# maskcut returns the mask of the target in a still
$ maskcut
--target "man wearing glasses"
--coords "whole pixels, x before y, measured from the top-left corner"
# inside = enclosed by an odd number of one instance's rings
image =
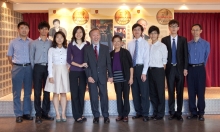
[[[163,38],[162,38],[161,42],[165,44],[167,48],[168,52],[168,61],[166,65],[166,69],[165,71],[167,80],[168,90],[169,100],[168,98],[169,108],[169,114],[170,112],[169,120],[171,120],[175,118],[180,121],[183,121],[182,114],[183,97],[184,81],[184,77],[188,74],[187,70],[188,64],[188,51],[187,42],[186,38],[178,35],[177,33],[179,29],[179,22],[176,20],[171,20],[168,25],[169,27],[170,35]],[[175,92],[176,90],[177,100],[177,111],[175,111]]]

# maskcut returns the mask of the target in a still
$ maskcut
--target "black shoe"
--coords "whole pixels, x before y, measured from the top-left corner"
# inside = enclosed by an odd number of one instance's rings
[[[205,119],[203,115],[199,115],[199,118],[197,118],[201,121],[204,121]]]
[[[82,120],[85,121],[87,121],[87,118],[83,116],[82,115]]]
[[[23,122],[23,120],[22,116],[18,116],[17,118],[16,116],[16,122],[19,123]]]
[[[23,119],[28,120],[33,120],[33,117],[32,117],[28,114],[24,115],[23,114]]]
[[[39,123],[38,124],[42,123],[42,120],[40,116],[36,116],[35,121],[35,123]]]
[[[118,116],[116,119],[116,121],[120,121],[124,119],[123,118],[122,116]]]
[[[157,120],[162,120],[164,118],[162,117],[156,117],[154,118],[155,122]]]
[[[190,120],[191,119],[197,119],[199,117],[196,115],[191,114],[190,116],[186,116],[188,117],[186,118]]]
[[[108,117],[104,117],[104,123],[107,123],[105,124],[110,123],[110,119]]]
[[[79,123],[83,123],[83,119],[81,118],[77,118],[79,119],[75,120],[75,122]]]
[[[168,119],[171,120],[172,120],[177,116],[175,114],[171,114]]]
[[[99,122],[99,117],[95,117],[93,120],[94,125],[95,124],[98,124]]]
[[[54,118],[47,115],[42,115],[42,119],[49,120],[54,120]]]
[[[176,120],[183,121],[183,119],[181,115],[176,117],[178,119]]]
[[[132,117],[132,119],[136,119],[142,117],[142,115],[136,114],[136,115]]]
[[[153,115],[149,118],[152,119],[152,120],[157,117],[157,115]]]
[[[144,116],[143,119],[144,123],[145,122],[149,121],[149,117],[148,116]]]

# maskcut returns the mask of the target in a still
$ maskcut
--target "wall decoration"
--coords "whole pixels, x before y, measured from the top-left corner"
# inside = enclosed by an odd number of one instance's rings
[[[82,25],[86,24],[89,20],[89,16],[88,12],[84,9],[78,9],[76,10],[75,10],[72,16],[73,22],[78,25]]]
[[[157,13],[156,17],[159,24],[163,25],[167,25],[172,18],[173,20],[173,16],[172,13],[169,9],[164,9],[166,8],[159,10]]]
[[[130,10],[124,9],[119,9],[115,14],[115,21],[120,25],[124,25],[128,24],[131,20],[131,15],[129,11]]]
[[[112,51],[113,47],[112,48],[112,43],[111,38],[112,40],[113,24],[113,20],[111,19],[94,19],[92,20],[91,21],[91,29],[96,28],[98,28],[99,29],[101,34],[101,38],[100,43],[105,45],[109,47],[109,51]]]
[[[124,26],[114,26],[114,35],[118,35],[122,37],[123,46],[121,47],[126,48],[126,27]]]

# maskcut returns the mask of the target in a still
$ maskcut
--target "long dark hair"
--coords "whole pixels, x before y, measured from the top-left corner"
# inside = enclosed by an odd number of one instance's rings
[[[52,46],[54,48],[58,47],[57,46],[56,38],[58,34],[63,35],[61,36],[65,39],[64,40],[62,44],[63,47],[66,48],[67,48],[67,40],[65,34],[61,31],[57,31],[59,32],[56,32],[53,39]]]
[[[85,40],[85,36],[86,34],[84,28],[81,26],[77,26],[73,29],[71,41],[72,44],[74,40],[77,44],[75,35],[78,29],[81,29],[83,34],[82,39],[81,39],[83,43]]]

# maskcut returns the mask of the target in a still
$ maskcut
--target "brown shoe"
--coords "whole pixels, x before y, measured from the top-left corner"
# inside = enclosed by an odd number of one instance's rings
[[[128,117],[127,116],[123,118],[123,122],[128,122]]]
[[[116,118],[116,121],[120,121],[123,120],[123,117],[119,116]]]

